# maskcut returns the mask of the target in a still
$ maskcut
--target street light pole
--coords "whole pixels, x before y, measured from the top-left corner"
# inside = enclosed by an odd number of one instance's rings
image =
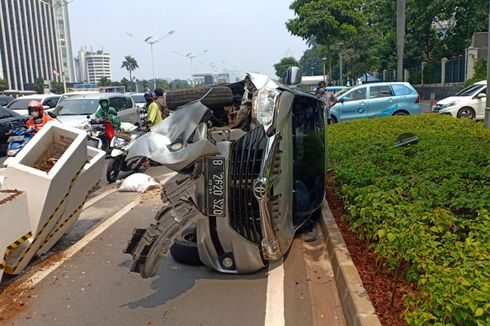
[[[343,57],[342,48],[344,44],[345,43],[340,42],[339,44],[338,42],[339,48],[339,64],[340,86],[343,86]]]
[[[159,42],[165,38],[170,36],[174,34],[175,32],[174,30],[170,30],[168,33],[157,39],[156,39],[152,36],[147,37],[146,39],[142,40],[132,34],[128,32],[126,32],[126,34],[134,38],[144,42],[150,45],[151,53],[152,68],[153,78],[154,83],[153,88],[154,90],[156,87],[156,79],[154,62],[154,58],[153,45]]]
[[[174,51],[174,53],[180,56],[190,59],[190,65],[191,77],[190,75],[191,84],[193,84],[193,59],[204,54],[208,52],[207,48],[200,53],[194,56],[192,52],[185,54],[180,53],[176,51]]]
[[[323,66],[323,78],[326,83],[326,66],[327,58],[325,57],[322,58]]]

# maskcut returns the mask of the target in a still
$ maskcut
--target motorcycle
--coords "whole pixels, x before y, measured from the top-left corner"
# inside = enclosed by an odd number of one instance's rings
[[[37,131],[32,128],[27,129],[22,127],[23,128],[16,128],[12,130],[6,134],[10,136],[7,141],[8,142],[7,155],[9,157],[13,157],[17,155],[33,137]]]
[[[83,129],[87,132],[87,142],[89,146],[99,149],[103,150],[109,154],[110,152],[110,145],[115,133],[113,128],[111,122],[105,119],[91,119],[89,115],[87,118],[87,122],[83,125]]]
[[[121,123],[121,131],[116,133],[111,142],[111,149],[110,157],[111,159],[108,164],[106,175],[107,182],[112,183],[116,181],[121,171],[126,172],[132,171],[136,172],[141,166],[146,158],[142,156],[139,156],[127,159],[127,157],[129,150],[136,140],[147,132],[149,122],[145,122],[140,127],[139,123],[134,125],[129,123]]]

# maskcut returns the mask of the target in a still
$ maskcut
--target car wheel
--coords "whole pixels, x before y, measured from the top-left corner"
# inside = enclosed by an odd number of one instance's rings
[[[409,115],[409,113],[405,111],[397,111],[392,115],[395,116],[405,116]]]
[[[470,107],[464,107],[459,110],[457,114],[457,117],[460,118],[474,119],[476,115],[474,109]]]
[[[170,253],[173,258],[178,262],[183,264],[196,266],[197,265],[203,265],[199,257],[199,254],[197,246],[196,230],[196,226],[193,226],[186,229],[182,232],[182,239],[178,240],[176,239],[173,244],[170,248]]]
[[[336,117],[332,115],[331,118],[330,120],[329,118],[328,124],[334,124],[338,123],[338,121]]]
[[[228,106],[233,104],[233,96],[231,88],[224,86],[217,86],[215,87],[206,87],[189,89],[185,89],[168,91],[166,95],[166,102],[169,109],[174,110],[190,102],[201,99],[203,96],[207,95],[202,101],[203,104],[211,108]]]

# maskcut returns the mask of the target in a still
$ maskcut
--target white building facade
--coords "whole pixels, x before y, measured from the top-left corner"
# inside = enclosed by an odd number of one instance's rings
[[[108,79],[112,79],[111,60],[111,55],[100,50],[98,51],[89,51],[79,50],[78,56],[75,60],[75,64],[78,70],[77,75],[77,81],[81,83],[88,84],[96,84],[100,82],[100,79],[104,77]]]
[[[8,82],[10,89],[24,90],[34,83],[37,78],[53,81],[62,81],[61,74],[61,55],[58,45],[55,9],[50,1],[34,0],[0,0],[0,77]]]

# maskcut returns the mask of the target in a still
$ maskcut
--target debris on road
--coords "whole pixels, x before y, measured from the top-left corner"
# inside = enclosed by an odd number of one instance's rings
[[[153,178],[148,175],[140,173],[136,173],[131,175],[124,180],[119,188],[119,192],[136,192],[143,193],[150,189],[152,189],[160,187],[160,184],[156,182]]]

